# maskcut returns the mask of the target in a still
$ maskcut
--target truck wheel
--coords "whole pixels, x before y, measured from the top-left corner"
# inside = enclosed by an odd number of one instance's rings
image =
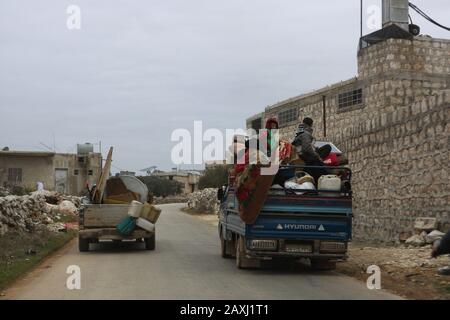
[[[79,251],[81,252],[85,252],[89,251],[89,240],[84,238],[80,238],[79,236]]]
[[[221,252],[221,257],[226,259],[231,258],[231,255],[228,253],[229,249],[228,247],[229,243],[229,242],[224,239],[222,233],[220,234]]]
[[[245,238],[241,236],[237,239],[236,250],[236,266],[240,269],[246,269],[259,268],[260,266],[260,261],[256,259],[251,259],[246,257],[245,248]]]
[[[316,260],[311,260],[311,268],[314,270],[322,271],[326,271],[335,270],[336,268],[336,262],[327,260],[322,260],[318,259]]]
[[[156,244],[156,238],[154,233],[153,236],[149,238],[146,238],[144,239],[145,243],[145,249],[148,250],[155,250]]]

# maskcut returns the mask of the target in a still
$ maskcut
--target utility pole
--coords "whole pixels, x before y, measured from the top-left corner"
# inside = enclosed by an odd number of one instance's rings
[[[363,0],[360,0],[360,38],[364,37],[363,36]]]

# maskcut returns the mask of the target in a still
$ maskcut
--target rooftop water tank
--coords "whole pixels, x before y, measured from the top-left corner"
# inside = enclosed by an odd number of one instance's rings
[[[393,24],[395,24],[399,26],[409,32],[409,0],[383,0],[382,20],[383,24],[383,28]]]
[[[77,144],[77,154],[82,156],[86,156],[90,153],[93,153],[94,151],[94,145],[90,143],[87,143],[83,144]]]

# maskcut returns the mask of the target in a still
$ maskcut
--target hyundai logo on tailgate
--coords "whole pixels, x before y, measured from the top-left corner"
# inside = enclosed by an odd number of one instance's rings
[[[325,229],[323,225],[319,225],[301,224],[287,224],[281,225],[283,224],[278,224],[276,228],[278,230],[301,230],[310,231],[308,230],[315,231],[325,231]]]

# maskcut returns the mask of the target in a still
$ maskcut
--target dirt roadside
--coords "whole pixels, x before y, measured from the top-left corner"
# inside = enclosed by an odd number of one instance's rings
[[[437,273],[438,268],[450,265],[450,258],[447,256],[443,256],[436,259],[430,259],[431,246],[417,248],[413,247],[409,248],[405,247],[387,247],[354,242],[349,245],[349,260],[337,264],[337,272],[342,273],[366,282],[369,276],[367,273],[367,268],[372,265],[376,265],[380,267],[381,271],[381,282],[382,288],[401,296],[410,299],[439,300],[450,300],[450,276],[442,276]]]

